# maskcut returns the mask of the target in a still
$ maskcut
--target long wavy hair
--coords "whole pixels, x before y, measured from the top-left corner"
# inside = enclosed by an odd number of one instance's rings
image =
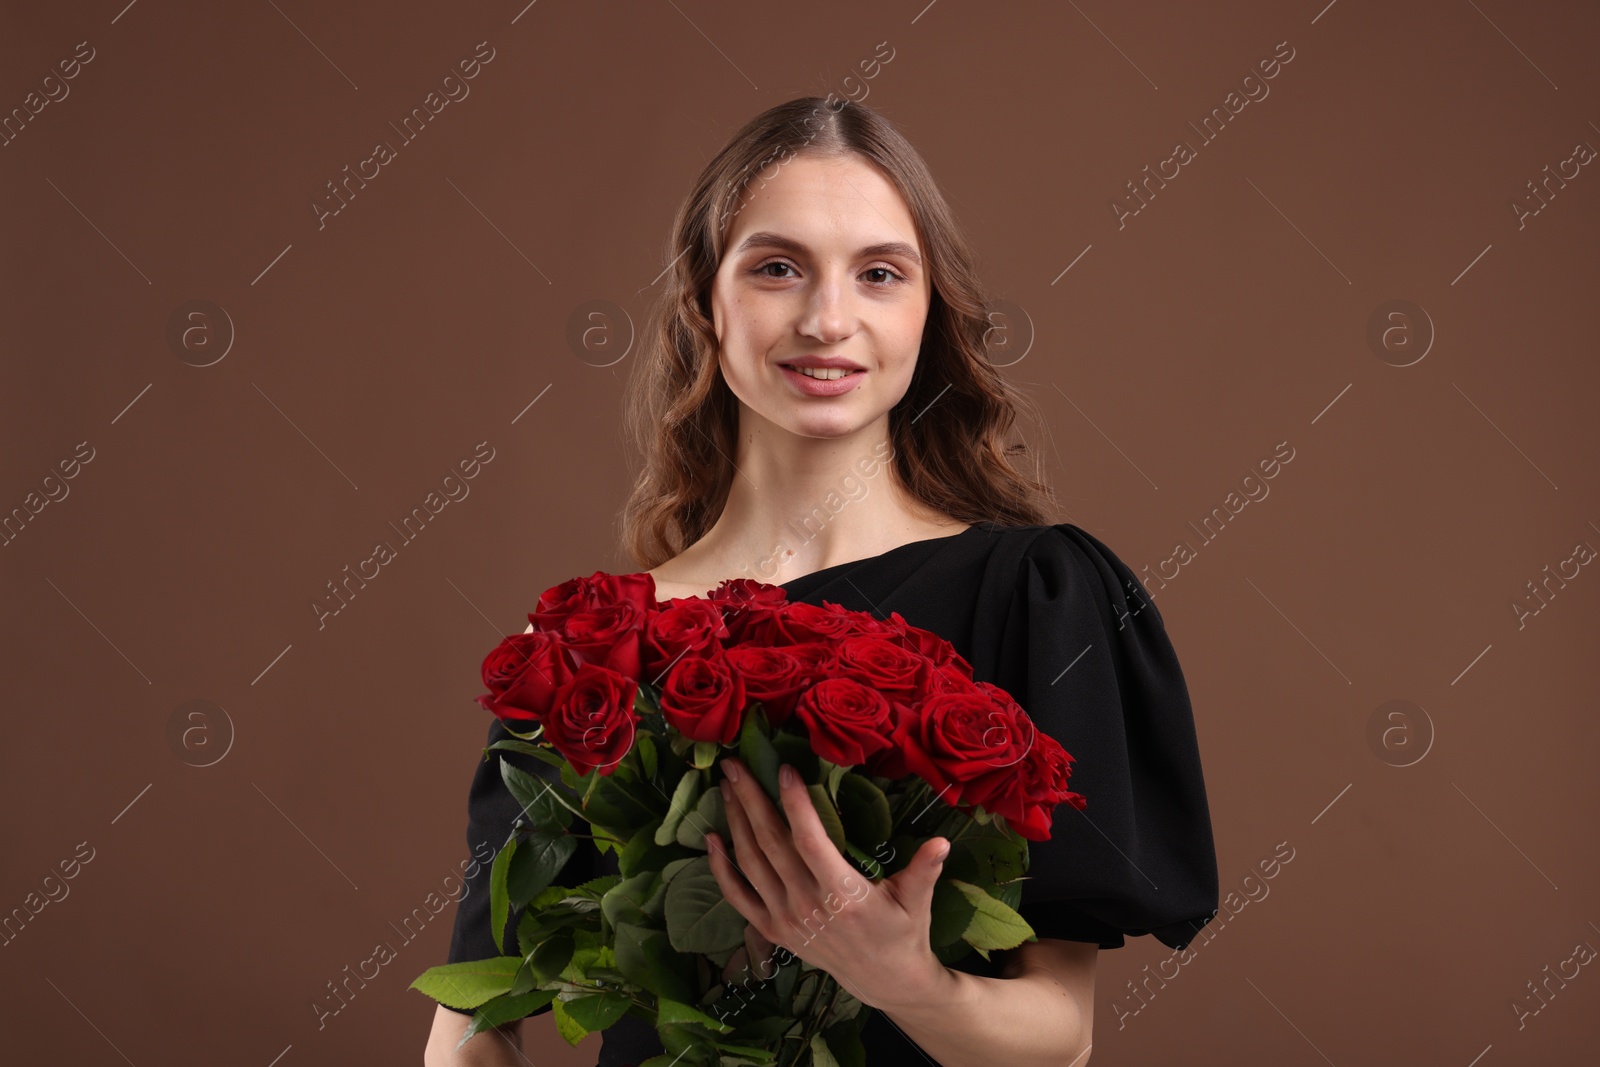
[[[976,273],[971,248],[922,157],[886,118],[854,101],[803,97],[772,107],[745,124],[704,168],[672,221],[667,251],[669,264],[626,386],[622,427],[640,464],[620,517],[622,546],[647,570],[673,558],[701,538],[721,514],[733,482],[739,405],[722,374],[709,297],[733,217],[743,205],[744,189],[801,153],[824,157],[856,156],[876,165],[903,197],[915,222],[931,285],[931,302],[912,379],[904,397],[890,411],[891,469],[909,495],[934,511],[970,523],[986,520],[1006,525],[1049,524],[1056,500],[1045,480],[1039,454],[1020,439],[1010,440],[1020,409],[1038,423],[1033,401],[999,374],[985,352],[989,305]]]

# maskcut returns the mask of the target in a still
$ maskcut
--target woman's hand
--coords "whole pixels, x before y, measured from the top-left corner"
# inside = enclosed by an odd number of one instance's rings
[[[763,942],[779,947],[828,973],[863,1004],[886,1010],[908,1003],[926,1003],[948,985],[953,975],[933,954],[929,942],[932,894],[949,844],[943,837],[925,842],[905,868],[889,878],[868,880],[842,856],[822,824],[805,785],[787,764],[780,771],[780,790],[787,826],[758,782],[739,760],[723,759],[723,791],[734,856],[731,861],[718,834],[706,834],[711,868],[726,899],[748,920],[759,941],[747,931],[746,952],[753,974],[770,978],[774,964],[758,957]]]

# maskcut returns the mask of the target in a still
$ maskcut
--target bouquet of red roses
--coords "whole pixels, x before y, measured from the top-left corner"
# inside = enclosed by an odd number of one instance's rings
[[[745,579],[726,580],[707,596],[657,602],[651,575],[597,573],[547,589],[530,615],[531,631],[506,637],[484,660],[482,704],[517,738],[488,746],[534,756],[559,773],[539,778],[500,758],[501,778],[525,812],[491,866],[491,911],[496,940],[518,908],[517,955],[435,966],[411,986],[449,1006],[475,1012],[463,1040],[551,1005],[559,1031],[571,1045],[629,1013],[654,1024],[668,1053],[641,1065],[770,1066],[863,1062],[859,1033],[868,1011],[829,975],[781,949],[760,980],[732,983],[724,974],[745,943],[746,918],[725,899],[709,864],[707,834],[730,840],[717,760],[735,754],[781,809],[778,770],[783,763],[797,769],[828,836],[867,880],[892,875],[931,836],[952,842],[932,899],[930,946],[947,966],[970,952],[1013,948],[1036,935],[1017,912],[1030,841],[1048,840],[1056,804],[1086,805],[1068,786],[1073,758],[1001,688],[974,680],[972,669],[947,641],[892,614],[886,621],[833,604],[789,603],[782,589]],[[586,835],[602,851],[615,850],[619,872],[575,886],[551,885]]]

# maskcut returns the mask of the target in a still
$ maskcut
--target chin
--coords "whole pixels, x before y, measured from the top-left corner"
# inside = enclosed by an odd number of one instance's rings
[[[825,414],[812,412],[807,416],[786,419],[778,424],[798,436],[821,439],[835,439],[844,438],[861,431],[875,420],[869,418],[863,419],[855,412],[838,411]]]

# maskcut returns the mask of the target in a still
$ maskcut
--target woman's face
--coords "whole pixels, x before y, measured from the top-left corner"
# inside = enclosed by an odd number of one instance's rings
[[[748,433],[752,416],[804,437],[839,438],[874,425],[903,397],[911,382],[930,302],[931,287],[920,257],[924,255],[910,211],[891,183],[859,156],[838,159],[799,155],[780,167],[776,177],[752,191],[731,224],[723,260],[712,282],[711,303],[723,377],[742,405],[741,428]],[[834,383],[814,383],[782,365],[805,356],[842,357],[861,369]]]

